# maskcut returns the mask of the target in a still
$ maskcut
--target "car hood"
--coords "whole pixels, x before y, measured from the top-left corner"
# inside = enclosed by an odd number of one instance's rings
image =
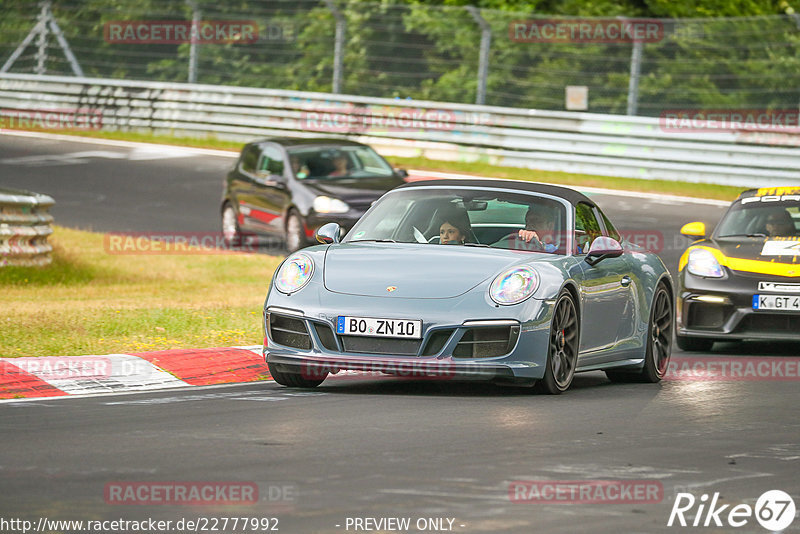
[[[324,285],[329,291],[360,296],[376,296],[394,298],[451,298],[463,294],[482,283],[488,283],[506,267],[530,261],[534,254],[530,253],[523,256],[518,252],[496,249],[426,244],[363,243],[345,243],[329,247],[324,260]]]
[[[800,238],[741,237],[730,238],[716,238],[712,242],[726,257],[741,259],[783,263],[796,263],[800,261],[800,248],[796,244]]]
[[[405,183],[403,179],[396,176],[380,177],[307,180],[301,182],[314,194],[334,197],[356,206],[370,204],[391,189]]]

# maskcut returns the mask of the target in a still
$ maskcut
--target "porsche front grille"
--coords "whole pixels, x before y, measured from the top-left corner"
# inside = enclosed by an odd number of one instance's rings
[[[269,331],[270,337],[275,343],[294,348],[307,350],[311,348],[311,340],[304,321],[300,319],[270,313],[269,318]]]
[[[499,327],[483,327],[469,328],[464,334],[453,352],[453,356],[459,358],[481,358],[502,356],[511,352],[516,344],[520,330],[520,326],[501,326]]]

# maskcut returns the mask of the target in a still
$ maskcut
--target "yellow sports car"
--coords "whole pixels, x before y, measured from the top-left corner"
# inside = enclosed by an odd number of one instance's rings
[[[800,340],[800,225],[800,187],[774,187],[745,191],[733,202],[714,231],[709,236],[703,223],[697,222],[687,224],[680,230],[683,235],[697,239],[683,254],[679,263],[679,289],[677,301],[677,345],[684,350],[709,350],[715,341],[749,339]]]

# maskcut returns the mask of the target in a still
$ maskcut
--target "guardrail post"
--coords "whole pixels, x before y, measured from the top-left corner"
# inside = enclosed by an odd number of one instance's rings
[[[344,42],[346,27],[346,20],[344,16],[334,3],[333,0],[325,0],[326,5],[334,17],[336,22],[335,31],[334,60],[333,72],[332,93],[337,94],[341,93],[343,66],[343,56]]]
[[[197,83],[198,48],[197,40],[194,36],[198,34],[198,27],[201,15],[196,3],[192,0],[187,0],[187,4],[192,8],[192,26],[189,63],[188,78],[188,83]]]
[[[466,10],[470,13],[481,29],[481,37],[479,57],[478,78],[478,82],[476,98],[476,104],[481,105],[485,104],[488,73],[489,54],[491,45],[492,32],[491,27],[485,19],[481,15],[478,9],[474,6],[465,6]]]

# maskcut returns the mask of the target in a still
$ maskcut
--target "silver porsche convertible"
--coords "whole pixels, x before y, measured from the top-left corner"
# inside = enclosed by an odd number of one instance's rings
[[[275,381],[285,386],[309,388],[319,385],[331,374],[354,370],[430,379],[482,379],[558,395],[569,388],[577,371],[603,370],[611,381],[658,382],[665,374],[670,356],[673,331],[673,281],[660,258],[624,240],[598,206],[584,194],[562,187],[518,181],[474,179],[412,182],[396,188],[382,196],[343,238],[338,224],[323,225],[315,235],[321,244],[288,256],[276,271],[264,305],[264,356]]]

